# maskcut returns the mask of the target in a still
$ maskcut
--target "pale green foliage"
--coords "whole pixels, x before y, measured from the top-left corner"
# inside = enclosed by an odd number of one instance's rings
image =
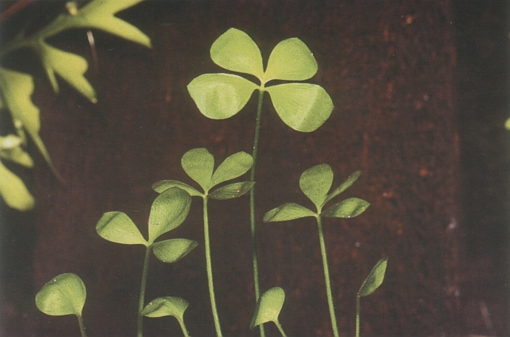
[[[371,294],[380,287],[384,280],[387,264],[388,256],[379,260],[378,262],[373,268],[370,273],[364,281],[361,286],[358,292],[358,296],[367,296]]]
[[[250,329],[267,322],[273,322],[278,323],[278,317],[283,306],[285,299],[285,294],[283,289],[279,287],[273,287],[265,292],[258,301],[256,309],[251,321],[250,325]]]
[[[92,102],[97,102],[96,94],[92,86],[84,76],[88,67],[87,61],[81,56],[55,48],[47,43],[48,39],[66,30],[79,28],[98,29],[144,46],[151,47],[150,39],[134,26],[116,17],[116,13],[137,4],[143,0],[94,0],[83,7],[69,6],[69,12],[60,14],[51,22],[36,32],[28,36],[22,31],[11,41],[3,46],[0,57],[4,56],[11,52],[24,48],[30,48],[38,55],[54,91],[59,93],[59,87],[56,75],[59,76]],[[39,109],[32,103],[31,98],[34,88],[32,76],[21,72],[10,70],[0,66],[0,107],[8,110],[13,120],[18,122],[27,132],[57,178],[61,178],[53,165],[48,151],[39,135],[40,124]],[[24,211],[31,209],[35,202],[21,180],[0,163],[0,193],[9,206]],[[1,159],[9,159],[3,153]]]
[[[153,244],[153,250],[158,259],[166,263],[172,263],[176,262],[182,258],[199,244],[195,241],[187,239],[178,238],[176,239],[171,239],[158,242]]]
[[[36,296],[36,304],[39,310],[46,314],[54,316],[72,315],[81,316],[83,307],[86,299],[86,289],[84,283],[77,275],[70,273],[66,273],[57,276],[43,286]]]
[[[171,316],[176,318],[180,325],[183,333],[185,337],[189,337],[184,321],[184,314],[189,305],[189,302],[181,298],[168,296],[167,297],[157,298],[153,300],[141,311],[141,315],[154,318],[167,316]]]
[[[358,198],[349,198],[333,205],[324,211],[322,210],[326,203],[344,191],[353,184],[360,174],[360,170],[354,173],[338,187],[329,194],[333,181],[334,177],[331,167],[327,164],[322,164],[313,167],[303,172],[300,178],[299,184],[302,191],[314,204],[317,210],[316,212],[295,203],[288,203],[267,212],[264,217],[264,222],[273,222],[293,220],[305,217],[317,217],[322,216],[340,218],[351,218],[359,215],[365,211],[370,204],[366,201]]]
[[[129,217],[124,212],[110,212],[104,213],[96,226],[97,233],[106,240],[123,244],[139,244],[147,246],[151,246],[159,236],[180,226],[188,215],[191,203],[191,198],[186,191],[174,187],[166,190],[155,199],[152,205],[148,224],[149,240],[145,240],[137,227]]]
[[[165,180],[157,182],[152,186],[154,190],[160,193],[172,187],[177,187],[186,191],[192,196],[210,197],[214,199],[224,200],[234,198],[241,196],[250,190],[253,186],[254,182],[247,181],[228,184],[209,192],[212,188],[226,181],[234,179],[246,173],[252,167],[253,163],[252,156],[242,151],[236,153],[228,157],[215,169],[215,163],[214,158],[206,148],[197,148],[188,151],[182,156],[181,163],[182,167],[189,177],[199,184],[203,191],[201,192],[187,184],[173,180]]]
[[[331,98],[323,88],[317,85],[305,83],[287,83],[266,87],[267,83],[273,80],[296,81],[306,80],[314,76],[318,68],[317,63],[312,53],[304,43],[297,38],[286,39],[275,46],[269,58],[267,68],[264,72],[262,58],[259,48],[247,34],[232,27],[217,39],[213,44],[210,52],[212,60],[219,66],[231,71],[239,72],[255,76],[260,81],[258,85],[240,76],[231,74],[204,74],[191,81],[188,86],[188,91],[202,114],[211,119],[226,119],[238,113],[246,104],[255,90],[268,91],[276,111],[280,117],[287,125],[295,130],[303,132],[312,132],[322,125],[329,117],[333,109],[333,104]]]

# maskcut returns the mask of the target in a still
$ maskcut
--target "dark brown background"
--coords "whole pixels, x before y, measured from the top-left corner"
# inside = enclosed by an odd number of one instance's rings
[[[345,196],[358,196],[373,203],[366,213],[353,220],[327,220],[325,226],[339,329],[343,335],[354,335],[355,293],[374,264],[383,256],[390,256],[386,280],[375,294],[362,300],[362,331],[364,336],[442,336],[474,334],[509,335],[507,286],[508,266],[508,136],[503,127],[508,108],[506,3],[494,1],[455,2],[441,1],[238,1],[149,1],[119,14],[152,38],[152,51],[95,31],[99,60],[97,71],[91,66],[88,77],[98,92],[99,102],[94,106],[62,82],[62,93],[55,97],[43,76],[37,76],[34,100],[41,109],[42,133],[56,166],[67,182],[59,185],[40,158],[34,173],[24,172],[32,181],[39,207],[28,215],[2,209],[2,330],[6,336],[71,336],[79,334],[74,317],[49,317],[35,310],[32,297],[49,278],[66,271],[81,275],[89,290],[84,315],[89,336],[127,336],[135,334],[137,299],[143,252],[142,246],[123,246],[101,240],[93,228],[104,211],[124,211],[145,231],[150,206],[156,195],[149,186],[162,178],[189,181],[178,164],[182,155],[193,147],[207,147],[219,161],[239,150],[251,152],[256,101],[254,97],[238,115],[226,121],[211,121],[201,115],[186,91],[186,85],[201,73],[223,71],[211,62],[208,52],[213,41],[231,26],[245,31],[258,43],[265,58],[279,41],[293,36],[304,40],[318,60],[319,73],[309,81],[324,86],[336,104],[332,117],[317,131],[307,135],[288,129],[265,99],[257,178],[257,219],[268,210],[290,200],[309,205],[297,186],[301,172],[325,161],[333,167],[338,183],[358,168],[364,173]],[[262,289],[281,285],[288,295],[280,320],[289,336],[331,336],[315,225],[307,219],[287,223],[259,224],[258,233]],[[254,308],[247,198],[211,203],[212,246],[218,306],[225,336],[256,336],[247,329]],[[184,297],[192,303],[185,316],[192,336],[211,336],[213,329],[207,294],[200,205],[196,201],[186,222],[166,237],[187,237],[202,244],[184,259],[170,266],[151,259],[147,299],[169,295]],[[36,2],[5,24],[5,37],[28,20],[36,25],[49,21],[61,4],[54,2]],[[84,31],[68,31],[50,42],[91,59]],[[175,319],[145,319],[146,336],[180,335]],[[20,52],[2,61],[10,66],[42,73],[34,56]],[[276,328],[268,324],[268,336],[277,336]]]

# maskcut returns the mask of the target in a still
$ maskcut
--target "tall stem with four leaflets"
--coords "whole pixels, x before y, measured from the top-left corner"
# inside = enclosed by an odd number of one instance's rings
[[[254,291],[256,300],[258,300],[260,296],[259,274],[258,265],[257,243],[256,236],[255,202],[255,186],[250,191],[250,223],[252,247],[252,253],[254,280]],[[255,182],[255,175],[258,149],[261,123],[261,115],[264,92],[263,90],[259,90],[259,94],[255,128],[254,137],[252,157],[253,159],[253,165],[250,172],[250,180]],[[261,337],[265,337],[265,333],[263,325],[259,325]]]

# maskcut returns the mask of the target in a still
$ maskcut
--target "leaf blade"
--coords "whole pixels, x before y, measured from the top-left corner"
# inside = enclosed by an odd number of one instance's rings
[[[217,38],[211,47],[210,52],[211,59],[219,66],[232,71],[250,74],[259,78],[259,79],[263,77],[263,66],[262,57],[259,49],[255,42],[244,32],[235,28],[231,28]]]
[[[70,273],[65,273],[57,276],[43,286],[36,295],[35,302],[39,310],[46,314],[54,316],[61,316],[73,314],[81,317],[83,307],[86,299],[86,289],[84,283],[77,275]]]
[[[122,212],[113,211],[104,213],[96,225],[96,231],[100,236],[106,240],[117,243],[130,245],[135,244],[139,244],[147,246],[148,244],[139,230],[132,220],[126,214]]]
[[[276,222],[293,220],[305,217],[315,217],[317,214],[305,207],[295,203],[286,203],[279,207],[273,209],[267,212],[264,216],[263,221],[266,222]]]
[[[328,164],[321,164],[312,167],[304,171],[301,176],[299,181],[299,185],[302,192],[314,203],[318,210],[320,210],[324,204],[327,197],[327,194],[332,185],[334,176],[332,169]]]
[[[184,320],[183,316],[185,311],[189,306],[189,302],[181,298],[169,296],[165,297],[157,298],[148,303],[146,307],[141,311],[141,315],[148,317],[156,318],[157,317],[172,316],[182,322]]]
[[[309,48],[299,38],[291,38],[282,41],[276,45],[270,55],[267,68],[264,76],[264,80],[267,81],[276,79],[281,80],[297,81],[306,80],[315,75],[318,69],[318,64]]]
[[[279,287],[273,287],[265,292],[260,298],[257,304],[255,312],[250,324],[250,329],[267,322],[278,322],[278,317],[280,313],[284,303],[285,299],[285,293],[283,289]]]
[[[173,263],[178,261],[188,254],[192,250],[198,245],[198,242],[192,240],[177,238],[157,242],[153,244],[153,251],[157,258],[163,262],[168,263]]]
[[[249,191],[254,186],[255,182],[247,181],[243,182],[238,182],[226,185],[219,188],[211,192],[209,195],[210,198],[218,200],[225,200],[239,197],[243,195]]]
[[[244,151],[240,151],[227,157],[218,167],[215,171],[212,176],[212,185],[214,186],[226,181],[234,179],[246,173],[251,168],[253,164],[253,157]]]
[[[239,76],[231,74],[223,74],[204,74],[197,77],[190,82],[187,87],[189,93],[201,113],[208,118],[216,120],[228,119],[238,113],[247,103],[253,94],[254,90],[258,88],[255,84]]]
[[[187,192],[193,197],[194,196],[202,196],[202,193],[201,193],[194,188],[186,184],[179,181],[173,180],[164,180],[156,182],[152,185],[152,189],[160,194],[170,188],[175,187],[179,188]]]
[[[371,294],[377,290],[380,286],[383,283],[387,266],[388,257],[384,257],[378,261],[362,284],[357,294],[362,297],[367,296]]]
[[[331,200],[335,197],[340,194],[348,188],[358,179],[361,174],[361,171],[356,171],[348,177],[344,182],[331,193],[328,195],[325,202],[327,202]]]
[[[151,244],[161,235],[176,228],[181,225],[188,215],[191,204],[191,196],[186,192],[178,188],[170,188],[159,195],[153,202],[149,218],[149,238],[148,243]]]
[[[348,198],[330,207],[325,211],[324,210],[323,215],[327,217],[342,218],[350,218],[355,217],[363,213],[371,204],[366,201],[359,198],[351,197],[353,198]]]
[[[204,191],[208,191],[212,184],[212,177],[214,170],[214,157],[207,149],[203,148],[196,148],[186,152],[181,159],[181,165],[184,170],[188,176],[198,183],[202,187]]]
[[[328,93],[321,87],[317,85],[305,83],[288,83],[286,84],[276,85],[264,88],[270,94],[275,110],[286,125],[297,131],[304,132],[312,132],[319,128],[330,116],[334,106]]]

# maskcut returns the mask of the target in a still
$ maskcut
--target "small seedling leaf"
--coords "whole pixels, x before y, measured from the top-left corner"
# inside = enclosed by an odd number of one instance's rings
[[[251,168],[253,164],[253,160],[252,156],[245,152],[241,151],[226,158],[218,167],[215,171],[212,177],[212,182],[213,186],[229,180],[234,179],[244,174]]]
[[[276,111],[285,124],[297,131],[304,132],[310,132],[314,131],[322,125],[329,117],[333,109],[333,104],[331,98],[323,88],[317,85],[305,83],[289,83],[266,87],[266,91],[270,94],[274,107]]]
[[[43,286],[40,291],[36,294],[35,302],[39,310],[46,314],[54,316],[73,315],[81,316],[83,307],[86,299],[86,289],[84,283],[77,275],[70,273],[65,273],[57,276]]]
[[[286,203],[286,204],[271,210],[267,212],[264,216],[263,221],[266,222],[277,222],[284,221],[293,220],[306,217],[315,217],[317,214],[307,208],[295,203]]]
[[[278,322],[278,317],[283,306],[285,299],[285,294],[283,289],[279,287],[273,287],[265,292],[260,298],[257,304],[255,312],[250,324],[250,329],[267,322]]]
[[[306,80],[315,75],[318,69],[317,63],[310,49],[298,38],[291,38],[282,41],[276,45],[269,58],[267,69],[264,76],[265,81],[276,79],[282,80],[297,81]]]
[[[186,152],[183,156],[181,160],[181,164],[185,172],[205,190],[203,191],[208,191],[212,184],[212,176],[214,169],[214,157],[210,154],[208,150],[204,148],[196,148]]]
[[[251,82],[237,75],[236,74],[204,74],[197,77],[190,82],[187,87],[188,91],[201,113],[208,118],[218,120],[230,118],[236,114],[245,106],[255,90],[258,86]]]
[[[194,188],[188,185],[179,181],[173,180],[163,180],[153,184],[152,187],[153,190],[159,193],[161,193],[169,189],[169,188],[176,187],[181,189],[187,192],[193,197],[194,196],[201,196],[202,194]]]
[[[176,318],[182,322],[184,313],[189,306],[189,302],[181,298],[168,296],[167,297],[157,298],[148,303],[146,307],[141,311],[141,315],[154,318],[168,316],[172,316]]]
[[[96,225],[96,232],[103,238],[109,241],[122,244],[141,244],[147,246],[147,242],[144,238],[135,224],[124,212],[105,212]]]
[[[16,175],[5,167],[0,160],[0,194],[8,206],[15,209],[19,211],[27,211],[32,209],[35,205],[35,201],[32,195],[31,195],[23,181]]]
[[[334,176],[333,172],[331,168],[328,164],[322,164],[310,168],[304,171],[301,176],[299,182],[300,188],[305,195],[315,204],[318,210],[320,210],[324,203],[333,181]]]
[[[350,218],[355,217],[359,215],[365,211],[371,204],[362,199],[357,198],[349,198],[342,201],[329,207],[326,211],[322,214],[327,217],[340,218]]]
[[[185,256],[193,249],[198,245],[198,242],[192,240],[177,238],[179,239],[171,239],[158,242],[153,244],[153,251],[157,258],[163,262],[168,263],[172,263],[176,262]]]
[[[232,71],[245,73],[253,75],[259,78],[263,78],[263,63],[261,54],[259,49],[255,42],[245,33],[242,31],[234,28],[230,28],[215,41],[211,47],[210,53],[212,61],[221,67]]]
[[[356,171],[350,176],[337,188],[331,193],[326,197],[325,203],[331,200],[335,197],[340,194],[348,188],[358,179],[361,174],[361,171]]]
[[[362,297],[367,296],[371,294],[380,287],[384,280],[388,257],[385,257],[378,261],[378,263],[374,266],[372,270],[361,286],[357,294]]]
[[[226,185],[219,188],[215,190],[209,194],[210,198],[219,200],[223,200],[235,198],[242,196],[246,193],[254,186],[255,182],[246,181],[244,182],[239,182]]]
[[[189,194],[179,188],[170,188],[159,195],[153,203],[149,218],[149,243],[151,244],[161,235],[178,227],[186,218],[189,212],[191,202],[191,198]]]

